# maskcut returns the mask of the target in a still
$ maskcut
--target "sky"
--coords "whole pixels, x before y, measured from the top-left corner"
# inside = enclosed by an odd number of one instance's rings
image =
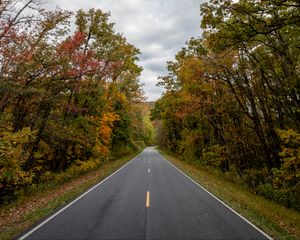
[[[166,62],[174,60],[175,55],[191,37],[198,37],[200,34],[200,4],[206,0],[48,0],[44,8],[48,10],[53,10],[57,8],[74,11],[81,9],[87,10],[91,8],[100,9],[111,14],[110,21],[114,23],[116,32],[122,33],[130,43],[136,46],[141,52],[139,64],[144,69],[140,78],[147,101],[154,101],[158,99],[163,92],[162,88],[156,86],[158,76],[167,75]]]

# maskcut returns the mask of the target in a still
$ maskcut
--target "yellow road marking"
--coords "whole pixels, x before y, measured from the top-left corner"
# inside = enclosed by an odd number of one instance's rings
[[[150,204],[150,193],[151,192],[147,191],[146,196],[146,208],[149,208]]]

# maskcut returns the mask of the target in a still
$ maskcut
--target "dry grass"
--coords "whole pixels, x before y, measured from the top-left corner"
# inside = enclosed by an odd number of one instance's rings
[[[204,187],[245,217],[272,237],[276,239],[300,239],[300,213],[296,211],[287,208],[281,205],[254,194],[239,184],[233,182],[228,179],[221,173],[213,169],[202,167],[195,167],[172,156],[161,151],[162,154],[171,162]]]

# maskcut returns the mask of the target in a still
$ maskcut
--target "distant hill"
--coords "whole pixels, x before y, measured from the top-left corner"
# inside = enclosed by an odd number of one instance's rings
[[[140,105],[142,112],[143,115],[150,115],[150,111],[153,107],[154,109],[155,101],[145,101],[147,102],[142,102],[137,104]]]

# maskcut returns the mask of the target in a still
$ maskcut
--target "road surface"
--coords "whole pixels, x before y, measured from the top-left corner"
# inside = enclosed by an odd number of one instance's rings
[[[27,231],[20,239],[268,239],[268,236],[235,213],[198,185],[167,161],[153,148],[146,148],[143,152],[114,174],[82,196],[49,218]]]

